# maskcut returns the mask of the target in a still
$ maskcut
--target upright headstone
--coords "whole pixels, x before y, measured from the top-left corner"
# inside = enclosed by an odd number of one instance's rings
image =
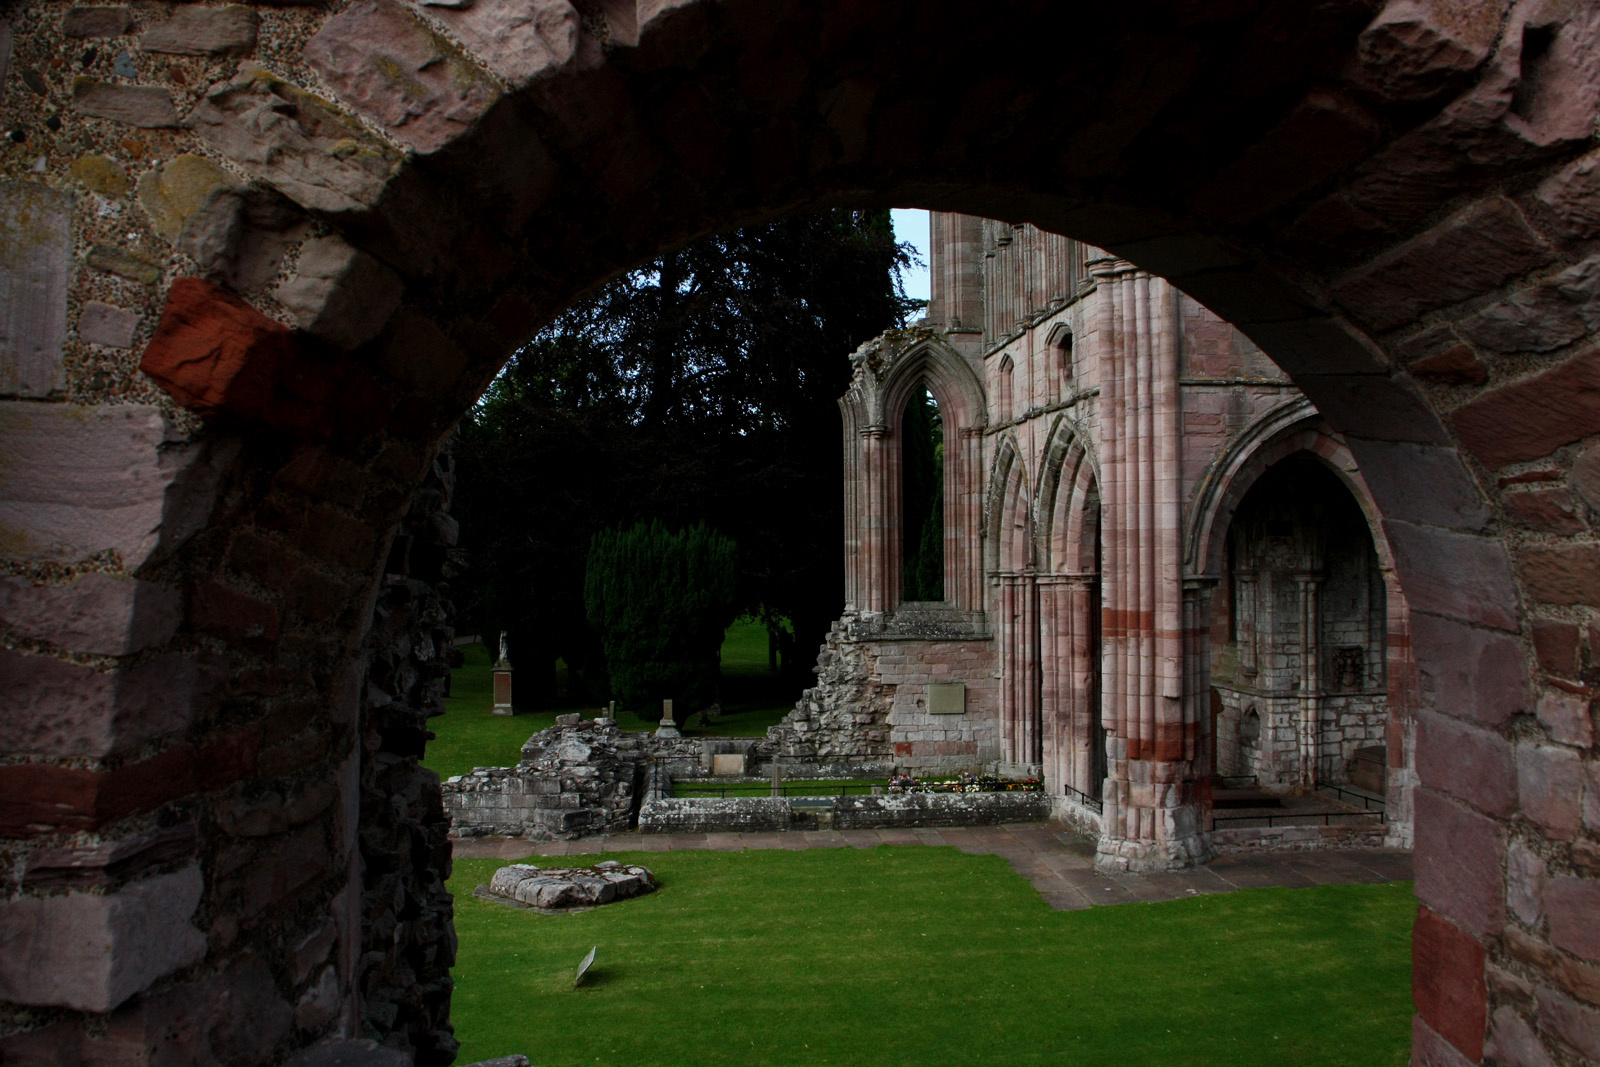
[[[664,699],[662,717],[658,729],[655,733],[656,737],[676,738],[682,736],[677,727],[673,715],[673,699]]]
[[[774,798],[783,796],[783,788],[781,767],[775,760],[771,766],[772,779],[771,794]]]
[[[508,659],[506,639],[503,631],[500,636],[498,658],[493,667],[493,679],[494,701],[492,714],[502,716],[510,716],[514,714],[512,703],[512,669]]]

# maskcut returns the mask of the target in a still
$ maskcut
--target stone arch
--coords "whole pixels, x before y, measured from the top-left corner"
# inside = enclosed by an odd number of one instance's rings
[[[1038,569],[1040,557],[1036,509],[1027,462],[1014,435],[1008,433],[1000,438],[989,480],[986,507],[985,568],[991,575],[1001,571],[1019,573]]]
[[[1037,496],[1044,529],[1040,536],[1042,571],[1056,574],[1089,574],[1097,569],[1093,556],[1096,532],[1087,528],[1089,501],[1098,499],[1098,462],[1094,453],[1092,440],[1062,415],[1051,428],[1043,459]]]
[[[314,1035],[358,1030],[360,639],[388,544],[443,435],[527,333],[586,287],[695,235],[804,207],[864,199],[949,208],[1066,232],[1157,273],[1240,327],[1289,373],[1347,441],[1371,489],[1412,608],[1417,665],[1441,709],[1421,724],[1415,1057],[1479,1062],[1487,1041],[1577,1046],[1593,1026],[1560,951],[1580,952],[1595,879],[1578,873],[1543,883],[1505,857],[1572,849],[1596,830],[1577,803],[1595,759],[1574,704],[1592,610],[1592,489],[1573,465],[1599,429],[1588,396],[1598,372],[1590,325],[1565,307],[1600,232],[1593,65],[1600,11],[1534,3],[1283,5],[1107,5],[1078,15],[1085,63],[1054,63],[1048,34],[1016,34],[1031,5],[604,1],[591,19],[561,1],[524,23],[498,2],[418,13],[386,0],[342,6],[276,8],[264,34],[213,27],[204,38],[144,6],[107,34],[141,28],[141,81],[46,82],[82,151],[106,161],[69,173],[70,152],[44,151],[42,171],[7,170],[3,217],[35,220],[6,247],[26,249],[32,303],[6,288],[7,324],[30,332],[6,352],[4,446],[0,519],[17,599],[6,608],[20,688],[0,771],[4,831],[32,868],[77,830],[119,861],[98,898],[132,905],[154,877],[181,879],[157,926],[108,932],[106,952],[144,967],[78,983],[70,969],[3,960],[6,998],[104,1015],[159,1035],[187,996],[226,1023],[230,992],[272,1021],[324,988],[333,1007],[302,1031],[275,1024],[232,1060],[273,1062]],[[15,71],[57,69],[83,50],[61,2],[8,12],[5,120],[46,139]],[[100,1052],[99,1021],[72,1014],[0,1041]],[[66,930],[79,914],[26,880],[4,906],[31,930]],[[204,832],[153,847],[141,818],[200,810]],[[224,829],[228,806],[273,795],[259,839]],[[284,944],[307,944],[312,969],[265,972],[259,961]],[[59,628],[57,605],[83,599],[97,614],[93,634]],[[1505,908],[1509,889],[1538,896],[1546,922],[1533,928]],[[127,198],[130,174],[188,197],[153,195],[148,219]],[[63,718],[59,692],[32,683],[65,677],[91,695]],[[199,59],[159,60],[162,41],[204,39]],[[337,784],[325,804],[297,803],[312,780]],[[1510,733],[1513,717],[1539,709],[1536,737]],[[1538,470],[1550,495],[1534,502],[1517,479]],[[974,81],[971,55],[1011,57]],[[181,681],[149,696],[154,662]]]

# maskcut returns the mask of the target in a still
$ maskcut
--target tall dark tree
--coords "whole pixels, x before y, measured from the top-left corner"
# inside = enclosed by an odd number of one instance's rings
[[[524,680],[563,657],[580,671],[596,656],[595,637],[581,626],[583,558],[594,532],[654,519],[679,528],[705,521],[740,544],[739,606],[791,618],[795,636],[784,640],[810,652],[839,611],[842,582],[839,397],[849,382],[848,354],[863,341],[903,322],[908,309],[897,274],[909,254],[894,242],[887,212],[837,211],[788,218],[703,239],[624,274],[569,309],[516,354],[461,431],[457,512],[471,568],[459,599],[484,631],[508,630]]]

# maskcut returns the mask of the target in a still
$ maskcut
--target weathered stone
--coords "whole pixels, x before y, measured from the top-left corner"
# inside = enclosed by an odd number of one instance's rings
[[[1465,209],[1416,238],[1388,252],[1335,284],[1335,296],[1358,319],[1382,331],[1416,321],[1426,312],[1470,298],[1551,261],[1551,251],[1509,200],[1498,197]]]
[[[52,891],[77,888],[109,887],[159,865],[167,865],[194,855],[198,844],[198,828],[192,821],[141,832],[109,842],[37,850],[27,855],[21,888],[32,891]]]
[[[129,33],[133,27],[132,9],[124,6],[106,6],[102,7],[71,7],[62,18],[62,33],[69,38],[112,38]]]
[[[1517,802],[1516,770],[1511,745],[1495,733],[1422,709],[1418,711],[1417,769],[1423,780],[1436,783],[1436,787],[1488,814],[1506,817],[1515,810]]]
[[[99,408],[70,405],[36,405],[0,402],[0,456],[29,456],[29,463],[0,463],[0,535],[13,559],[75,561],[106,550],[116,552],[127,569],[135,570],[160,546],[164,548],[185,536],[172,524],[182,497],[191,490],[209,496],[195,477],[208,477],[204,450],[194,446],[172,447],[166,417],[158,408],[138,404]],[[177,526],[193,521],[187,515]]]
[[[374,207],[400,162],[399,154],[326,101],[247,62],[232,81],[213,88],[188,117],[187,124],[199,135],[250,173],[305,208],[334,213]]]
[[[175,873],[157,876],[103,896],[72,892],[62,896],[12,899],[0,905],[0,997],[18,1004],[64,1007],[83,1011],[108,1012],[165,975],[199,961],[205,955],[206,937],[190,923],[201,898],[202,878],[197,865]]]
[[[389,1048],[369,1039],[328,1038],[301,1051],[288,1061],[285,1067],[414,1067],[414,1058],[399,1049]]]
[[[1600,234],[1600,150],[1596,150],[1571,163],[1541,183],[1535,194],[1539,202],[1553,216],[1557,230],[1564,238],[1581,240]]]
[[[1464,344],[1457,344],[1441,352],[1416,360],[1407,367],[1408,372],[1416,377],[1457,385],[1481,385],[1488,380],[1487,369],[1470,347]]]
[[[459,8],[438,10],[433,13],[482,60],[515,88],[565,67],[577,51],[580,32],[580,14],[569,0],[534,0],[530,3],[517,0],[477,0]]]
[[[68,281],[71,273],[71,195],[42,185],[7,181],[0,182],[0,396],[44,397],[65,386],[61,350],[66,338]]]
[[[160,267],[144,258],[114,247],[105,245],[94,245],[88,253],[85,262],[93,269],[109,273],[149,286],[155,285],[162,275]]]
[[[153,583],[91,571],[63,585],[36,585],[23,577],[0,577],[0,623],[21,634],[71,651],[99,655],[120,656],[165,643],[176,631],[182,615],[178,592]]]
[[[1419,910],[1412,934],[1413,972],[1435,976],[1433,981],[1415,984],[1414,993],[1418,1012],[1430,1026],[1473,1060],[1479,1059],[1487,1017],[1487,992],[1484,979],[1485,950],[1479,942],[1425,907]]]
[[[1537,991],[1537,1000],[1542,1031],[1569,1045],[1590,1062],[1600,1061],[1600,1011],[1583,1005],[1557,992],[1540,987]]]
[[[1406,442],[1373,441],[1350,436],[1348,444],[1377,503],[1387,517],[1462,530],[1480,530],[1486,527],[1492,513],[1479,487],[1456,450]]]
[[[1514,522],[1538,531],[1554,533],[1575,533],[1585,528],[1570,493],[1563,489],[1533,489],[1526,491],[1506,494],[1502,501],[1507,515]]]
[[[182,153],[160,168],[147,172],[138,182],[138,201],[150,218],[157,232],[171,241],[175,241],[191,218],[221,193],[235,188],[237,183],[228,172],[205,157]]]
[[[108,157],[91,153],[74,160],[69,170],[71,177],[92,192],[109,197],[120,198],[126,196],[133,184],[125,171]]]
[[[1465,446],[1491,468],[1542,457],[1562,446],[1600,431],[1600,348],[1591,348],[1538,375],[1494,389],[1456,409],[1450,417]]]
[[[1532,623],[1532,635],[1536,659],[1543,669],[1559,676],[1574,677],[1579,665],[1580,636],[1577,625],[1559,620],[1545,619],[1535,619]]]
[[[0,737],[8,751],[55,758],[98,758],[129,753],[148,741],[181,732],[215,708],[224,676],[223,667],[212,659],[187,657],[177,652],[159,656],[119,671],[101,671],[45,656],[0,650],[0,677],[6,681],[9,713],[0,723]]]
[[[1600,912],[1600,879],[1565,876],[1552,877],[1543,893],[1552,944],[1587,960],[1600,961],[1600,924],[1595,921]]]
[[[143,317],[134,312],[97,301],[87,301],[80,313],[77,332],[80,340],[90,343],[125,349],[131,348]]]
[[[1571,485],[1591,508],[1600,510],[1600,444],[1587,449],[1576,458],[1568,474],[1568,480]]]
[[[1583,765],[1574,751],[1565,747],[1537,743],[1517,745],[1517,766],[1518,792],[1523,812],[1551,838],[1565,841],[1576,834],[1581,822],[1580,806],[1584,782]]]
[[[1542,897],[1548,867],[1540,856],[1519,841],[1513,841],[1507,851],[1507,906],[1518,919],[1531,928],[1537,929],[1543,913]]]
[[[544,868],[523,864],[510,865],[496,871],[488,888],[489,893],[541,909],[564,909],[593,907],[653,892],[656,888],[655,878],[647,868],[622,864],[616,861],[604,861],[588,868]]]
[[[273,295],[294,314],[301,327],[347,349],[355,348],[378,334],[400,303],[404,287],[399,277],[372,257],[357,250],[335,236],[311,240],[302,248],[294,277],[280,284]]]
[[[172,285],[162,317],[141,362],[141,368],[182,405],[207,416],[231,411],[246,416],[263,416],[277,401],[276,373],[291,357],[293,343],[291,330],[271,320],[239,298],[197,279],[180,278]]]
[[[178,126],[178,116],[170,94],[166,88],[103,82],[80,76],[74,80],[72,93],[75,108],[86,116],[111,120],[143,128],[165,128]]]
[[[1518,554],[1517,569],[1529,595],[1536,602],[1555,605],[1589,605],[1600,603],[1600,547],[1585,543],[1551,543],[1525,545]]]
[[[1496,538],[1464,534],[1397,521],[1383,523],[1394,555],[1395,566],[1412,607],[1418,611],[1450,616],[1505,630],[1517,629],[1516,588],[1503,544]]]
[[[1600,329],[1600,257],[1594,257],[1474,314],[1460,324],[1459,329],[1467,339],[1491,351],[1505,353],[1526,352],[1547,353],[1568,345]]]
[[[1489,1041],[1484,1051],[1497,1063],[1514,1064],[1518,1067],[1557,1067],[1555,1062],[1530,1025],[1509,1006],[1502,1006],[1494,1012]]]
[[[12,34],[9,22],[4,20],[0,20],[0,99],[4,96],[6,77],[9,67]]]
[[[1453,0],[1400,0],[1386,4],[1360,37],[1355,65],[1347,74],[1352,80],[1384,97],[1397,100],[1420,100],[1433,96],[1474,71],[1487,58],[1499,34],[1507,0],[1494,0],[1488,3],[1461,4]]]
[[[1419,901],[1480,940],[1500,936],[1504,926],[1504,893],[1502,867],[1505,848],[1504,831],[1501,824],[1424,788],[1417,792],[1416,807],[1415,887]]]
[[[466,355],[430,321],[404,307],[396,317],[380,358],[383,368],[416,391],[429,395],[445,390],[467,364]]]
[[[452,44],[427,28],[418,18],[390,0],[359,0],[326,22],[305,47],[306,62],[331,85],[339,98],[389,130],[394,136],[421,154],[433,153],[472,128],[498,96],[497,88]]]
[[[221,7],[186,6],[177,8],[169,19],[152,26],[141,35],[139,43],[142,51],[186,55],[242,55],[254,50],[257,30],[257,17],[253,9],[242,5],[229,5]]]
[[[324,969],[318,982],[308,989],[296,1004],[294,1016],[295,1026],[304,1031],[313,1032],[321,1030],[337,1019],[343,1006],[343,1002],[336,968],[330,966]]]

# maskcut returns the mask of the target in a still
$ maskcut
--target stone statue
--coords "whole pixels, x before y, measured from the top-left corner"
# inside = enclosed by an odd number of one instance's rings
[[[508,663],[508,652],[505,632],[501,631],[499,638],[499,646],[498,663]]]

